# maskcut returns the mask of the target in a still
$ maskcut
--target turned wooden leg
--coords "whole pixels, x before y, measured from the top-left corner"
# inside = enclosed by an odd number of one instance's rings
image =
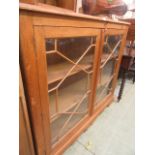
[[[119,102],[122,96],[125,84],[126,78],[126,70],[124,68],[122,71],[122,79],[120,88],[118,96],[118,100]]]

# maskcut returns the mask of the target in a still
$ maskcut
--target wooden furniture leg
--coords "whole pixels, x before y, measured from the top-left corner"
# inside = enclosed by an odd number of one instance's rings
[[[122,71],[122,79],[119,93],[118,97],[118,101],[120,101],[120,99],[121,99],[124,88],[126,79],[126,70],[124,68]]]

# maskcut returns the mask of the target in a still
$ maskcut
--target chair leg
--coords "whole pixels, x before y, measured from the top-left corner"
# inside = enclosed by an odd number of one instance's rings
[[[118,98],[118,103],[122,97],[123,92],[125,84],[126,78],[126,71],[127,70],[123,69],[122,74],[122,79],[120,88],[118,96],[117,100]]]
[[[135,82],[135,73],[133,76],[133,85]]]

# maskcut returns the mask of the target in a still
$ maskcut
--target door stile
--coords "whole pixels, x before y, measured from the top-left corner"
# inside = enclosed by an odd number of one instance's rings
[[[94,60],[93,75],[92,84],[91,88],[92,92],[90,98],[90,100],[89,113],[91,117],[93,115],[95,100],[96,96],[96,92],[98,80],[98,76],[100,63],[101,53],[101,44],[102,40],[104,40],[103,34],[101,33],[104,33],[104,30],[100,30],[99,35],[98,34],[96,44],[95,55]]]
[[[51,138],[50,125],[50,121],[49,104],[48,93],[48,89],[47,84],[48,86],[47,77],[47,71],[46,56],[44,40],[44,28],[42,27],[36,27],[34,28],[35,38],[35,43],[36,53],[37,65],[38,73],[39,89],[41,101],[42,117],[43,123],[44,141],[45,141],[46,153],[47,155],[49,154],[51,150],[50,151],[51,145]]]

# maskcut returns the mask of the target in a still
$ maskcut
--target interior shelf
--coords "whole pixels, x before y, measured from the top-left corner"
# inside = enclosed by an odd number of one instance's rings
[[[58,112],[56,112],[55,101],[56,96],[54,92],[50,94],[49,95],[50,109],[51,113],[51,117],[57,115],[57,113],[61,113],[66,112],[76,105],[88,90],[89,89],[89,85],[87,76],[81,78],[80,79],[78,78],[73,82],[68,85],[65,86],[65,87],[58,89]],[[70,78],[69,81],[71,81]]]
[[[48,85],[55,82],[60,81],[67,73],[72,67],[74,64],[63,62],[62,63],[58,63],[54,65],[48,65],[47,69],[48,73]],[[73,71],[68,75],[71,76],[83,70],[81,68],[85,69],[86,70],[92,72],[93,58],[94,55],[87,55],[89,56],[85,56],[80,62],[79,65],[82,68],[77,67],[75,67]],[[110,55],[108,54],[103,54],[101,58],[101,63],[104,63],[108,57]],[[79,59],[74,59],[76,60],[72,60],[75,62]],[[109,58],[111,59],[114,57]]]
[[[54,143],[58,141],[60,137],[61,137],[74,126],[82,119],[87,115],[88,111],[88,98],[90,90],[89,89],[90,86],[89,81],[91,80],[88,80],[87,75],[82,75],[86,73],[79,73],[75,76],[73,76],[77,78],[73,81],[70,80],[71,77],[68,78],[69,82],[71,81],[72,82],[70,84],[66,84],[65,87],[58,89],[58,102],[59,108],[58,106],[58,111],[56,111],[55,104],[55,94],[49,94],[50,109],[51,115],[50,119],[51,125],[51,129],[53,134],[52,143]],[[69,119],[68,123],[66,125],[66,121]],[[80,77],[81,78],[77,77],[80,74]],[[66,126],[63,128],[64,124]],[[72,114],[72,118],[71,116]]]
[[[51,125],[51,129],[53,134],[52,143],[54,143],[58,141],[60,137],[61,137],[74,126],[88,114],[88,109],[87,111],[88,107],[87,100],[84,100],[81,104],[81,105],[77,110],[77,112],[81,112],[83,113],[77,114],[73,114],[71,118],[71,114],[63,114],[59,115],[56,119],[52,120]],[[68,112],[72,112],[76,105],[74,106],[68,110]],[[69,120],[67,125],[63,128],[63,127],[66,123],[66,122],[70,117],[70,120]],[[86,112],[83,112],[84,110]],[[63,130],[60,129],[64,128],[63,129]]]
[[[48,73],[48,85],[50,84],[61,80],[73,66],[74,64],[63,62],[62,63],[58,63],[53,65],[48,65],[47,69]],[[91,68],[92,70],[93,60],[93,55],[90,55],[86,56],[82,59],[78,65],[81,67],[76,66],[73,71],[68,75],[71,76],[83,70],[80,68],[82,68],[88,71],[89,69],[89,72]],[[75,59],[73,60],[75,64],[76,62],[79,59]]]

